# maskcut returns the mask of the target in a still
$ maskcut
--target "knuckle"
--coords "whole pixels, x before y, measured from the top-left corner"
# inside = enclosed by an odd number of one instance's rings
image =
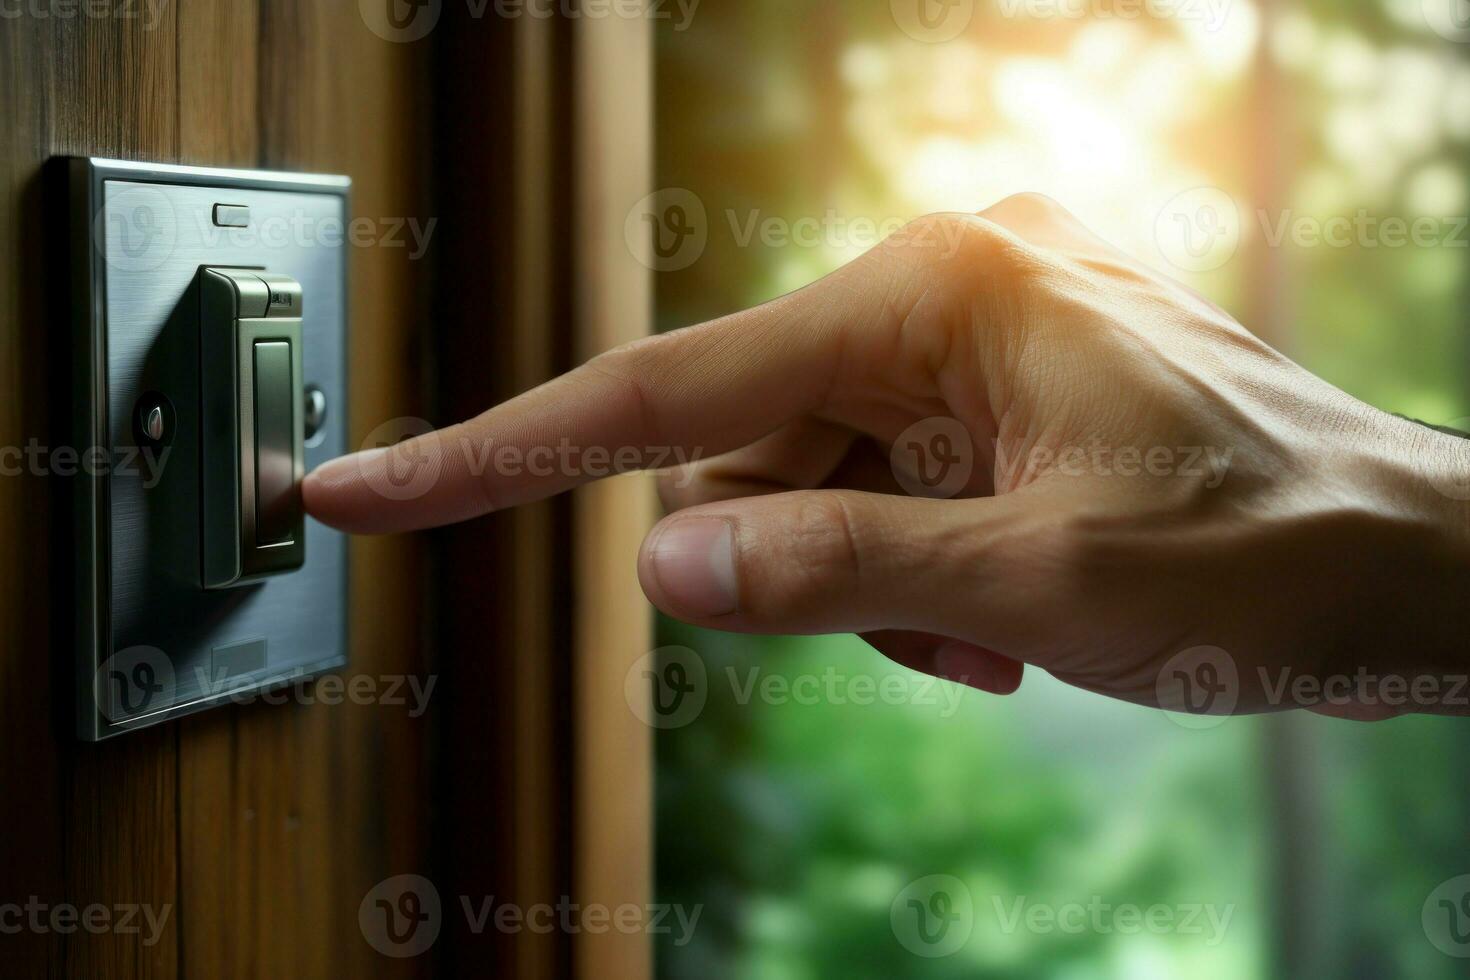
[[[834,571],[856,573],[860,563],[853,522],[847,505],[839,494],[812,493],[799,495],[791,529],[796,544],[795,551],[799,561],[809,570],[826,575]]]
[[[912,221],[890,239],[883,251],[886,259],[907,270],[908,275],[951,302],[964,305],[980,297],[1003,306],[1022,301],[1048,280],[1046,257],[1005,226],[978,214],[932,214]]]
[[[1067,215],[1066,211],[1059,203],[1049,196],[1035,192],[1022,192],[1006,197],[981,213],[985,217],[1006,224],[1013,222],[1035,222],[1059,219]]]
[[[797,493],[787,517],[775,531],[788,545],[777,550],[784,555],[781,572],[773,578],[766,601],[777,611],[790,610],[817,597],[855,589],[862,582],[863,552],[857,529],[859,525],[850,510],[851,504],[841,494],[817,491]]]
[[[992,279],[1012,282],[1029,278],[1040,268],[1039,256],[1029,245],[1001,223],[981,215],[935,215],[920,221],[913,240],[922,245],[921,254],[931,272],[946,280],[971,286],[977,274]]]
[[[974,216],[960,213],[938,212],[921,216],[907,222],[893,239],[897,244],[922,244],[962,237],[970,233],[975,222]]]
[[[637,420],[646,441],[660,443],[665,440],[659,430],[659,418],[655,411],[651,383],[659,376],[656,365],[660,349],[652,345],[661,337],[652,337],[619,346],[594,357],[586,365],[587,370],[603,377],[617,386],[617,391],[612,395],[611,404],[621,406],[629,416]]]
[[[600,353],[588,361],[588,366],[602,373],[620,380],[631,381],[646,374],[660,355],[662,336],[652,336],[624,343]]]

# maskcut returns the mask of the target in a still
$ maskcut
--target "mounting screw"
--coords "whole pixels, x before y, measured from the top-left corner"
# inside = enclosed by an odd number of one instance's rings
[[[327,401],[324,391],[318,386],[313,384],[306,387],[304,395],[304,436],[308,443],[313,446],[321,442],[316,437],[324,435],[322,431],[327,417]]]
[[[135,434],[139,445],[155,447],[166,445],[171,441],[175,428],[176,417],[171,401],[164,395],[157,392],[148,392],[139,398],[134,412]]]

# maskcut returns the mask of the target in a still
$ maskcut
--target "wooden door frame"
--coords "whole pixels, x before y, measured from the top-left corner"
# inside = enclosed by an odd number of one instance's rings
[[[653,516],[651,485],[644,476],[627,476],[437,533],[440,665],[451,704],[439,764],[438,862],[452,895],[496,895],[525,909],[537,903],[645,907],[652,901],[652,737],[624,697],[625,672],[651,645],[653,619],[636,581],[636,551]],[[462,217],[443,251],[436,354],[441,422],[466,417],[553,377],[597,353],[652,331],[651,274],[633,258],[622,239],[626,212],[652,188],[652,34],[647,17],[481,19],[445,5],[447,28],[436,100],[441,208]],[[653,971],[647,932],[476,933],[457,921],[442,951],[454,974],[476,975],[488,966],[518,977],[648,977]]]
[[[624,683],[628,672],[652,647],[652,615],[636,577],[636,557],[654,516],[652,485],[644,473],[586,486],[574,493],[577,604],[574,649],[577,711],[575,893],[614,910],[625,903],[647,908],[653,891],[653,741],[647,706],[630,705],[628,698],[651,698],[648,685]],[[653,35],[648,17],[579,20],[575,37],[576,181],[577,354],[584,359],[647,335],[655,323],[652,274],[629,249],[624,230],[631,208],[653,190]],[[652,967],[650,936],[613,931],[580,934],[575,961],[578,977],[649,977]]]

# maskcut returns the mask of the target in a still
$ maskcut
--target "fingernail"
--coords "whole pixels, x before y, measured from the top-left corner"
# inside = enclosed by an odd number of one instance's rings
[[[971,645],[960,641],[950,641],[938,649],[934,655],[935,672],[939,677],[984,691],[989,691],[993,683],[989,664],[986,658]]]
[[[737,610],[737,598],[733,527],[730,521],[717,518],[692,517],[671,521],[659,532],[651,547],[650,557],[658,584],[675,612],[691,618],[700,618],[724,615]]]

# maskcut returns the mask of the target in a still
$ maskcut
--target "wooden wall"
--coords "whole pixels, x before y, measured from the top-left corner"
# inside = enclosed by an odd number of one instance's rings
[[[60,591],[50,587],[54,488],[43,479],[0,477],[0,481],[0,904],[146,904],[169,915],[158,943],[137,934],[8,932],[0,914],[0,976],[150,977],[643,976],[651,970],[647,935],[507,934],[469,928],[458,901],[645,903],[650,899],[651,737],[623,703],[622,675],[649,645],[649,611],[637,589],[633,558],[652,511],[648,485],[630,479],[433,534],[353,542],[350,674],[436,674],[434,700],[423,718],[390,706],[235,705],[90,747],[57,733],[70,651],[54,645]],[[439,219],[430,261],[412,262],[405,248],[353,248],[350,263],[351,444],[390,418],[415,415],[440,424],[478,411],[650,327],[650,283],[621,243],[623,215],[649,188],[650,43],[647,20],[470,16],[470,6],[445,2],[435,34],[414,43],[390,43],[368,29],[354,0],[117,0],[150,17],[0,17],[0,448],[48,432],[49,293],[63,278],[43,234],[54,217],[42,195],[40,168],[50,155],[95,155],[169,162],[343,173],[352,177],[355,217]],[[359,932],[358,905],[377,881],[406,872],[428,875],[441,892],[445,927],[431,953],[410,960],[379,956]]]
[[[425,972],[428,960],[387,960],[364,943],[356,918],[361,897],[380,878],[427,867],[428,718],[411,719],[402,707],[233,706],[91,747],[55,735],[53,713],[67,653],[50,621],[50,487],[44,479],[0,477],[0,778],[0,903],[145,903],[170,912],[160,941],[148,946],[141,935],[38,932],[0,935],[0,969],[6,976],[167,977],[410,975]],[[42,163],[53,153],[344,173],[354,178],[353,213],[373,217],[426,217],[424,45],[389,44],[366,29],[355,2],[290,3],[258,0],[178,0],[113,6],[111,16],[51,15],[0,19],[0,446],[20,446],[47,433],[47,341],[63,325],[50,318],[45,291],[60,280],[43,232],[53,220],[38,183]],[[410,262],[404,249],[357,248],[350,261],[351,431],[355,441],[385,419],[418,413],[427,264]],[[352,551],[352,672],[374,674],[426,673],[422,587],[427,553],[419,538],[356,541]]]

